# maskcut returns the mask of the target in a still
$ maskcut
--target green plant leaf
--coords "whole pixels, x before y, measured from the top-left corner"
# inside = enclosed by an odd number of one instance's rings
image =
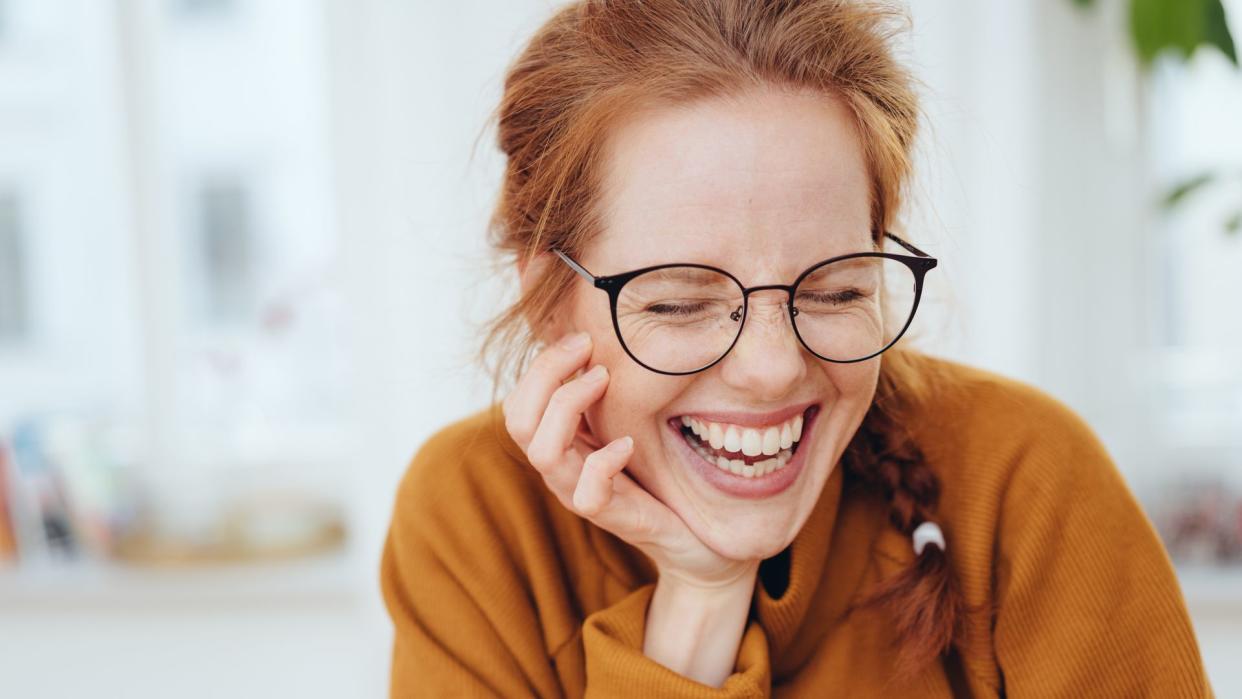
[[[1175,50],[1182,58],[1189,58],[1201,45],[1215,46],[1236,66],[1238,61],[1232,35],[1225,19],[1225,9],[1219,0],[1130,0],[1130,34],[1134,39],[1134,46],[1144,66],[1149,66],[1162,51]]]
[[[1225,232],[1231,235],[1237,235],[1242,228],[1242,210],[1238,210],[1231,215],[1225,222]]]
[[[1198,33],[1198,18],[1201,13],[1201,0],[1175,0],[1171,3],[1164,0],[1130,0],[1131,33],[1141,61],[1145,64],[1150,64],[1162,50],[1175,49],[1183,58],[1188,57],[1195,46]]]
[[[1236,49],[1227,21],[1224,8],[1220,0],[1214,0],[1207,2],[1205,7],[1206,19],[1205,43],[1216,46],[1235,66],[1239,65]]]
[[[1238,65],[1235,46],[1226,21],[1225,11],[1220,0],[1130,0],[1130,28],[1135,47],[1142,63],[1148,66],[1162,51],[1173,50],[1183,58],[1189,58],[1200,45],[1216,46],[1233,64]]]
[[[1162,201],[1162,206],[1167,209],[1175,206],[1192,193],[1217,180],[1216,174],[1208,172],[1197,175],[1181,182],[1168,191]]]
[[[1173,50],[1184,59],[1189,58],[1201,45],[1216,46],[1235,66],[1239,66],[1236,47],[1227,22],[1226,12],[1221,0],[1129,0],[1130,29],[1135,49],[1143,65],[1148,67],[1162,51]],[[1070,0],[1079,9],[1090,9],[1096,7],[1096,0]]]

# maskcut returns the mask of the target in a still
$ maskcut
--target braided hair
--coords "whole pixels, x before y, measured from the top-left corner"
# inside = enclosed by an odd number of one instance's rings
[[[889,524],[908,537],[924,522],[934,522],[940,494],[940,481],[902,420],[915,403],[902,394],[901,375],[920,370],[911,364],[918,354],[897,350],[888,351],[872,405],[842,458],[847,487],[875,494],[887,503]],[[895,675],[898,679],[908,678],[964,640],[967,609],[949,558],[942,546],[926,545],[907,568],[881,582],[850,609],[876,607],[885,610],[892,622],[901,649]]]

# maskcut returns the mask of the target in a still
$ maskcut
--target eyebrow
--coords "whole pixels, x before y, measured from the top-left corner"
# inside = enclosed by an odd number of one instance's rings
[[[801,263],[795,274],[799,273],[825,260],[857,253],[868,252],[881,252],[883,247],[873,244],[861,246],[850,246],[816,256],[806,256]],[[727,271],[733,275],[730,262],[686,257],[669,256],[663,261],[630,267],[634,269],[664,265],[701,265]],[[687,276],[696,270],[692,267],[672,268],[687,272]],[[702,274],[707,274],[706,270],[698,270]]]
[[[674,266],[657,270],[651,273],[671,280],[694,282],[720,281],[718,272],[702,268],[685,266]],[[670,263],[676,265],[700,264],[698,263]],[[722,266],[716,269],[724,269]]]
[[[595,275],[557,247],[552,247],[551,251],[559,257],[578,274],[599,288],[604,289],[614,284],[624,275],[629,278],[646,270],[654,271],[682,266],[689,266],[693,268],[713,267],[699,263],[672,263],[660,264],[607,275]],[[887,230],[882,235],[891,239],[911,253],[921,258],[920,265],[923,272],[937,266],[938,260]],[[843,253],[812,263],[802,274],[820,263],[846,256],[855,255],[870,257],[882,256],[883,245],[875,245],[873,240],[872,250],[852,253]]]

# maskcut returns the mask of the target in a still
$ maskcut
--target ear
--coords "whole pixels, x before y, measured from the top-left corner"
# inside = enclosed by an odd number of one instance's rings
[[[540,252],[528,260],[518,259],[518,271],[522,296],[526,295],[539,284],[543,282],[553,264],[559,262],[551,252]],[[537,341],[546,345],[552,344],[572,330],[567,312],[554,312],[551,317],[543,321],[542,327],[536,327],[537,319],[527,318]]]

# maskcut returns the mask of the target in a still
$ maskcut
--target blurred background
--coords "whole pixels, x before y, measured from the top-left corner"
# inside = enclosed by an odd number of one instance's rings
[[[546,0],[338,0],[0,0],[0,695],[15,697],[379,696],[385,694],[391,630],[377,590],[378,559],[397,481],[416,448],[436,429],[487,404],[491,386],[472,361],[478,324],[513,297],[513,278],[491,276],[483,233],[503,167],[485,118],[498,101],[504,67],[557,3]],[[921,80],[927,118],[905,234],[941,260],[912,339],[927,351],[1032,382],[1069,404],[1097,430],[1173,555],[1218,697],[1242,692],[1242,412],[1242,81],[1232,40],[1242,32],[1240,0],[956,0],[911,3],[912,28],[900,50]]]

